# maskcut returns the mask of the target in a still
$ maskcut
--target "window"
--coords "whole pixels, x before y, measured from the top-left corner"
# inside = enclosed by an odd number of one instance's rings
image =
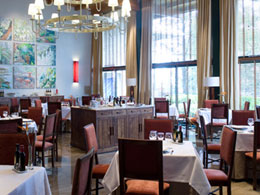
[[[197,106],[197,70],[196,63],[197,55],[196,51],[197,27],[197,4],[196,0],[167,0],[163,1],[153,1],[153,22],[152,45],[152,61],[153,65],[152,76],[152,97],[162,97],[169,95],[171,103],[176,104],[180,111],[184,113],[183,106],[183,102],[187,102],[188,98],[192,100],[191,105],[191,113],[195,113]]]
[[[250,109],[253,110],[255,109],[255,105],[260,105],[260,43],[260,15],[259,11],[260,7],[260,0],[238,0],[238,12],[237,16],[238,30],[238,41],[238,50],[239,61],[240,93],[240,106],[243,110],[245,101],[250,101]]]
[[[122,22],[121,27],[123,29],[116,28],[112,30],[108,31],[104,31],[102,34],[102,52],[103,76],[103,95],[106,99],[110,96],[118,97],[117,96],[126,96],[126,75],[125,71],[126,55],[126,42],[127,30],[122,31],[125,26]],[[118,12],[119,15],[122,12]]]

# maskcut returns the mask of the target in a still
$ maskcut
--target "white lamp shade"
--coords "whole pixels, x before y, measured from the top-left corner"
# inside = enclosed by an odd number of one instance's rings
[[[36,4],[31,3],[30,5],[29,3],[28,14],[28,15],[35,16],[37,13],[37,9],[35,5]]]
[[[123,0],[122,6],[122,10],[124,10],[131,11],[131,7],[130,2],[129,0]]]
[[[54,18],[58,18],[58,16],[59,18],[58,13],[52,13],[51,19],[52,18],[53,19]]]
[[[38,10],[41,9],[39,10],[44,9],[44,1],[42,0],[35,0],[35,6]]]
[[[60,6],[64,5],[64,0],[54,0],[54,5],[56,6]]]
[[[219,77],[206,77],[204,80],[204,86],[207,87],[219,87]]]
[[[92,4],[93,2],[93,0],[82,0],[82,4]]]
[[[127,80],[127,86],[136,86],[136,78],[130,78],[128,79]]]
[[[109,0],[108,2],[108,6],[111,7],[119,6],[118,5],[118,0]]]

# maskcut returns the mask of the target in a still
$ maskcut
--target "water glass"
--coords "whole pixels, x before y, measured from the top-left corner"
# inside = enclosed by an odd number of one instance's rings
[[[254,123],[254,119],[252,118],[248,118],[248,122],[247,120],[249,126],[251,127]]]
[[[6,118],[8,115],[8,111],[3,111],[3,116]]]
[[[164,140],[164,133],[162,132],[158,132],[157,136],[158,134],[158,140]]]
[[[157,140],[157,131],[153,130],[151,130],[149,136],[149,140]]]
[[[30,143],[28,146],[28,166],[27,166],[29,170],[33,170],[33,166],[32,153],[32,146]]]
[[[168,141],[172,141],[173,137],[172,139],[172,133],[170,132],[166,132],[165,135],[165,140]]]

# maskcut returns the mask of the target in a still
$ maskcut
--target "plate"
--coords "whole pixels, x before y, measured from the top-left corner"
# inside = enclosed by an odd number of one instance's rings
[[[248,130],[248,128],[244,126],[234,125],[232,125],[231,128],[237,130]]]
[[[19,174],[26,173],[27,172],[27,168],[23,171],[18,170],[14,168],[12,170],[17,173]]]
[[[23,118],[23,122],[34,122],[32,121],[34,120],[30,119]]]

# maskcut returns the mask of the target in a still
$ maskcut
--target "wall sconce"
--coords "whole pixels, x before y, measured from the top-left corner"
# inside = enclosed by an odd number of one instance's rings
[[[74,83],[78,83],[79,81],[79,76],[78,65],[78,61],[74,60],[73,63],[73,81]]]

